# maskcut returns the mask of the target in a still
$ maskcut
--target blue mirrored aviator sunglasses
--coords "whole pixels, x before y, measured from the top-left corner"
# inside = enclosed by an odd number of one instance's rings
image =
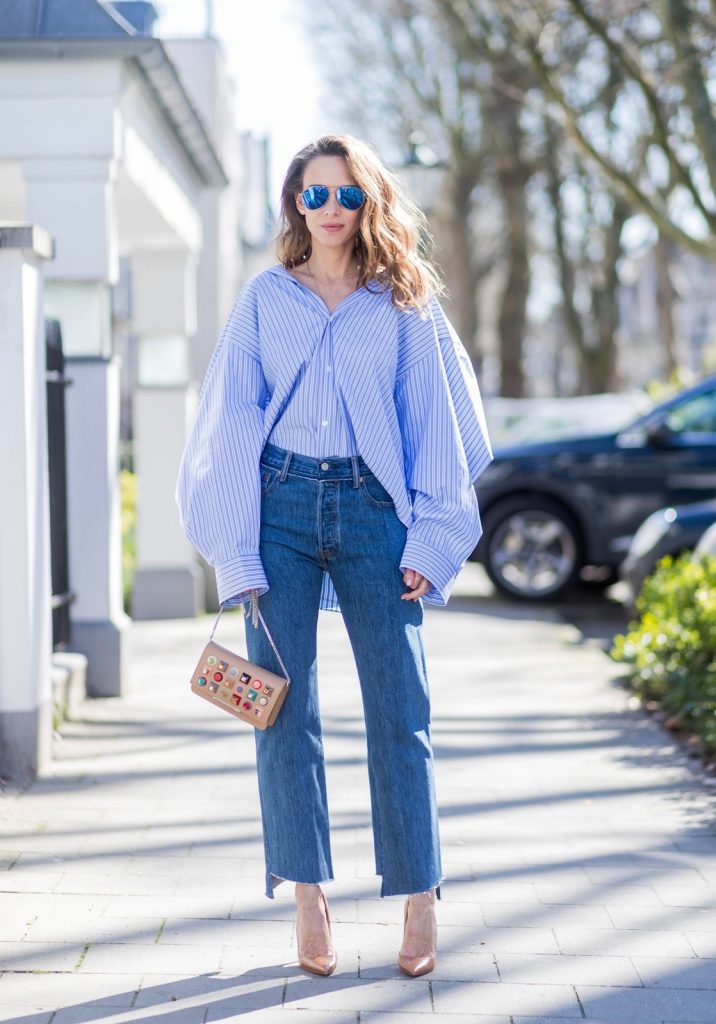
[[[335,189],[336,199],[339,204],[348,210],[355,211],[363,205],[365,199],[365,195],[362,189],[356,186],[340,186]],[[300,194],[306,208],[313,211],[322,208],[327,202],[331,191],[327,186],[319,185],[312,185]]]

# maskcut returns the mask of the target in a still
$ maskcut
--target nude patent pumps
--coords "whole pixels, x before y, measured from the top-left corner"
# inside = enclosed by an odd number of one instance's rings
[[[332,940],[330,950],[327,954],[311,957],[302,952],[302,938],[300,928],[300,914],[297,916],[297,938],[299,966],[307,971],[324,976],[330,975],[336,969],[337,959],[335,951],[332,947]],[[328,924],[329,936],[331,933],[331,920],[325,896],[321,890],[320,895]]]
[[[402,972],[412,977],[418,977],[434,970],[436,963],[437,927],[435,918],[434,901],[433,896],[432,911],[432,931],[430,947],[422,954],[418,956],[408,957],[399,951],[398,960],[398,966]],[[410,898],[405,901],[404,914],[404,936],[410,907]]]

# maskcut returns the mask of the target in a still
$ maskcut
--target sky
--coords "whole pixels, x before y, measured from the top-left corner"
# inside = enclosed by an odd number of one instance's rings
[[[300,23],[299,9],[308,10],[308,5],[294,0],[214,0],[214,35],[220,39],[225,49],[229,71],[237,86],[237,121],[239,128],[271,136],[272,203],[276,209],[283,175],[293,155],[315,135],[334,130],[338,127],[322,104],[320,75],[307,37]],[[160,37],[204,35],[207,23],[207,0],[153,0],[159,15],[154,31]]]

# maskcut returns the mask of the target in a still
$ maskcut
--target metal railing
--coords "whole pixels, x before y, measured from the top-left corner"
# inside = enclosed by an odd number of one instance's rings
[[[53,650],[64,650],[69,642],[71,633],[70,606],[76,595],[70,590],[66,450],[65,388],[73,382],[65,376],[65,365],[59,321],[47,319],[45,323],[48,451],[52,600],[52,636]]]

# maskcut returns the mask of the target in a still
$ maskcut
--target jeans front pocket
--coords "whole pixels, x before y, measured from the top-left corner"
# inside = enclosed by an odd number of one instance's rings
[[[363,481],[361,487],[362,492],[369,504],[381,508],[395,508],[395,504],[390,494],[380,482],[375,475],[369,473],[363,476]]]

